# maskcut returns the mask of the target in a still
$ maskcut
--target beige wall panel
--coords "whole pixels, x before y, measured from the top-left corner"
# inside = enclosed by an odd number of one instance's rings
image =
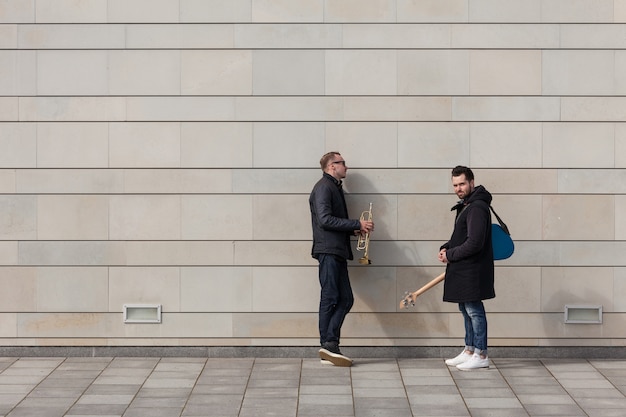
[[[353,313],[347,316],[342,329],[342,339],[357,337],[368,338],[380,338],[384,339],[413,337],[418,338],[440,338],[450,337],[451,332],[450,325],[450,321],[463,321],[459,313],[455,314],[447,313],[413,313],[404,314],[387,314]]]
[[[403,95],[468,95],[470,86],[469,73],[469,62],[470,52],[461,50],[403,50],[397,52],[398,94]]]
[[[404,121],[449,121],[452,108],[452,99],[448,97],[365,97],[348,97],[344,98],[344,120],[379,121],[387,121],[391,122]]]
[[[52,337],[69,338],[102,337],[102,335],[114,336],[121,336],[122,316],[117,314],[89,313],[75,313],[51,312],[49,313],[20,313],[17,317],[17,337],[22,338],[45,338]]]
[[[17,192],[27,194],[51,193],[70,194],[99,194],[124,193],[124,175],[123,170],[95,169],[26,169],[18,171],[15,179]]]
[[[614,273],[613,268],[581,267],[572,268],[562,267],[544,267],[541,273],[541,312],[564,313],[564,305],[601,305],[604,312],[613,312]]]
[[[618,51],[614,51],[615,57],[615,87],[614,94],[618,95],[622,95],[626,94],[626,52],[620,50]],[[626,37],[626,33],[624,36]]]
[[[37,201],[37,238],[43,240],[107,240],[109,228],[108,196],[88,195],[39,195]]]
[[[475,50],[470,52],[470,72],[469,89],[471,95],[540,95],[542,91],[542,56],[540,52],[535,50]]]
[[[319,307],[319,299],[320,287],[317,268],[313,267],[260,267],[252,269],[252,312],[267,313],[277,312],[290,313],[317,312]],[[316,336],[315,332],[307,336]]]
[[[541,17],[544,22],[553,22],[576,23],[580,22],[593,23],[613,23],[613,0],[554,0],[548,1],[544,0],[541,4]]]
[[[446,312],[459,313],[458,306],[456,303],[443,302],[443,281],[421,295],[416,299],[415,306],[410,306],[402,310],[399,309],[399,302],[405,297],[407,292],[414,292],[431,281],[442,273],[445,273],[445,266],[441,266],[433,267],[408,267],[396,268],[397,292],[395,307],[396,306],[397,311],[401,311],[405,314],[416,313],[427,313]],[[433,247],[434,251],[432,257],[436,260],[438,247]]]
[[[397,62],[396,52],[392,50],[327,50],[325,54],[326,76],[326,95],[396,95],[398,88]]]
[[[415,170],[409,169],[354,169],[349,172],[348,177],[344,183],[344,189],[351,193],[372,193],[377,192],[389,194],[444,193],[451,192],[449,176],[440,170],[432,169]]]
[[[36,274],[36,309],[30,311],[45,312],[108,312],[109,284],[108,269],[104,267],[63,267],[61,268],[38,268]]]
[[[272,266],[276,265],[287,266],[308,266],[313,265],[317,262],[311,257],[311,251],[312,243],[310,239],[306,241],[293,241],[289,242],[281,241],[238,241],[234,242],[234,265],[241,266]]]
[[[175,23],[179,22],[179,0],[108,0],[108,22],[152,23],[161,22]]]
[[[346,46],[345,37],[345,26],[338,24],[309,24],[287,23],[283,24],[277,23],[272,24],[259,24],[237,25],[234,27],[235,47],[240,48],[272,48],[276,49],[280,48],[301,49],[330,48],[339,48]]]
[[[18,47],[18,25],[3,24],[0,28],[0,48],[5,49],[14,49]],[[1,16],[4,17],[4,13],[0,13]],[[0,8],[4,6],[0,6]],[[0,21],[2,21],[1,17]],[[6,1],[3,2],[6,3]]]
[[[593,123],[545,123],[543,127],[543,167],[581,168],[613,168],[615,161],[614,151],[615,135],[613,124]]]
[[[524,122],[541,121],[553,121],[560,120],[561,116],[561,104],[563,99],[555,97],[455,97],[452,101],[452,120],[457,121],[520,121]]]
[[[382,266],[400,267],[411,266],[440,266],[441,264],[437,259],[437,255],[439,248],[447,239],[432,241],[422,241],[418,240],[406,241],[376,241],[376,253],[372,252],[372,257],[375,261],[377,267]],[[354,266],[358,265],[357,261],[354,261]]]
[[[305,51],[301,50],[257,50],[252,53],[253,60],[252,89],[254,95],[305,95],[312,96],[324,94],[325,82],[325,52],[320,50]]]
[[[451,43],[450,38],[450,30],[451,26],[447,24],[408,24],[398,25],[376,24],[361,24],[357,25],[342,25],[343,37],[342,47],[348,48],[449,48]]]
[[[19,100],[19,117],[20,121],[69,121],[73,122],[84,121],[120,121],[126,119],[126,99],[119,97],[21,97]],[[0,103],[0,115],[4,114],[9,115],[8,111],[4,112],[2,100]],[[14,109],[17,115],[17,106]]]
[[[83,50],[79,51],[42,51],[37,52],[37,93],[41,95],[76,96],[99,96],[109,94],[108,73],[108,53],[104,51]]]
[[[449,208],[454,205],[456,200],[452,194],[448,195],[402,195],[398,196],[398,239],[403,240],[441,240],[442,243],[448,240],[451,234],[454,222],[454,213],[449,213]]]
[[[232,48],[234,45],[233,32],[233,25],[222,25],[194,24],[190,25],[180,24],[175,25],[169,24],[143,24],[141,25],[123,25],[126,29],[125,36],[126,44],[126,48],[137,49],[166,49],[217,48]]]
[[[490,23],[501,22],[514,22],[518,23],[537,22],[541,22],[541,10],[542,0],[473,0],[469,2],[469,22],[486,22]]]
[[[33,268],[13,267],[2,267],[0,270],[0,285],[3,289],[0,293],[0,311],[5,312],[27,312],[36,310],[37,284],[37,269]]]
[[[555,24],[473,24],[469,25],[451,25],[451,46],[454,48],[485,48],[508,49],[519,49],[532,48],[536,49],[545,48],[558,48],[560,39],[560,26]],[[507,4],[499,0],[498,5]]]
[[[227,3],[222,0],[179,0],[180,4],[180,22],[199,22],[204,23],[209,22],[213,22],[217,23],[222,22],[251,22],[251,0],[229,0]]]
[[[396,284],[396,268],[364,267],[366,268],[353,268],[350,272],[351,285],[355,299],[355,303],[351,310],[351,313],[362,313],[360,312],[374,313],[395,312],[399,301],[397,297]],[[315,268],[313,277],[316,284],[315,290],[319,293],[319,282],[317,274],[317,268]],[[375,249],[375,242],[370,243],[370,250],[369,255],[371,260]],[[359,258],[363,256],[363,252],[355,252],[355,258]],[[316,303],[310,311],[318,312],[318,303]],[[319,303],[319,296],[317,300]]]
[[[22,114],[19,110],[20,110],[21,104],[22,99],[18,99],[17,97],[0,97],[0,121],[17,121],[19,117],[20,119]]]
[[[320,0],[252,0],[252,21],[257,22],[319,22],[323,21],[324,15],[324,3]]]
[[[543,297],[542,288],[542,279],[541,268],[531,267],[498,267],[500,262],[496,261],[495,278],[495,284],[496,298],[489,300],[487,305],[488,315],[493,312],[514,313],[535,312],[540,310]]]
[[[626,171],[622,170],[592,169],[580,170],[574,169],[568,170],[562,168],[559,172],[559,193],[566,193],[604,194],[626,194]]]
[[[19,47],[25,49],[120,49],[126,47],[126,31],[127,27],[123,25],[107,24],[69,24],[65,25],[61,24],[39,24],[35,25],[19,25],[18,36]]]
[[[325,152],[325,124],[321,122],[300,123],[278,122],[270,122],[266,123],[254,123],[253,134],[253,166],[257,168],[277,168],[284,167],[308,168],[315,164],[315,155],[322,156]]]
[[[17,193],[16,180],[16,171],[11,169],[6,169],[4,170],[0,170],[0,193],[7,194]]]
[[[30,23],[35,21],[35,0],[14,1],[12,0],[0,0],[0,23]]]
[[[5,195],[0,195],[0,239],[9,240],[37,239],[37,196],[31,196]]]
[[[253,55],[251,51],[241,50],[193,50],[181,52],[181,94],[186,95],[250,95],[253,91]]]
[[[110,267],[108,274],[108,311],[115,312],[123,312],[123,304],[162,304],[162,312],[180,312],[180,267],[136,267],[126,268]]]
[[[0,149],[3,149],[0,153],[0,167],[13,168],[34,168],[36,165],[36,158],[37,154],[36,147],[36,136],[37,130],[35,124],[27,123],[4,123],[0,132]]]
[[[109,94],[114,95],[177,95],[181,93],[181,51],[175,50],[115,50],[109,52]]]
[[[559,171],[555,169],[525,169],[522,176],[518,169],[474,169],[475,176],[479,183],[487,184],[488,188],[491,193],[514,193],[521,194],[525,193],[530,194],[536,193],[541,194],[545,193],[552,194],[557,193],[559,189],[558,182]]]
[[[17,318],[17,314],[13,313],[0,313],[0,337],[13,338],[17,337],[18,327]]]
[[[614,268],[614,286],[612,290],[613,298],[612,302],[613,304],[613,311],[617,313],[617,312],[622,313],[626,312],[626,298],[622,295],[626,293],[626,268],[622,267]]]
[[[185,240],[195,240],[199,239],[206,240],[248,240],[253,238],[253,197],[248,195],[204,195],[200,196],[184,195],[181,198],[181,218],[176,221],[181,221],[181,238]]]
[[[120,242],[82,241],[25,241],[19,242],[18,249],[18,265],[61,265],[61,266],[72,265],[76,266],[83,265],[118,265],[126,263],[126,256],[125,245]]]
[[[314,184],[318,181],[322,174],[321,168],[315,169],[302,169],[296,171],[292,169],[259,169],[251,170],[241,169],[233,170],[233,181],[232,192],[235,193],[271,194],[276,193],[299,193],[308,195],[311,191]],[[318,164],[319,158],[323,155],[311,155],[311,165]]]
[[[180,280],[181,312],[252,312],[252,295],[253,289],[252,268],[224,267],[182,267],[180,273]]]
[[[19,246],[18,242],[13,241],[11,242],[0,242],[0,265],[19,265]]]
[[[37,167],[44,168],[106,168],[109,164],[109,126],[104,123],[39,123],[37,127]]]
[[[296,338],[311,337],[318,334],[318,322],[317,313],[295,313],[289,314],[281,313],[260,313],[233,313],[233,335],[234,337],[283,338],[287,336],[290,338]]]
[[[615,235],[615,202],[614,196],[606,195],[557,195],[553,196],[547,195],[543,197],[543,238],[547,240],[613,240]]]
[[[121,167],[133,168],[138,167],[180,167],[180,123],[110,123],[109,128],[109,156],[109,165],[114,168]]]
[[[229,338],[233,338],[233,321],[232,314],[228,313],[194,314],[192,315],[175,313],[169,314],[165,313],[162,325],[154,327],[137,325],[132,329],[127,326],[125,328],[127,337],[131,332],[140,331],[143,333],[150,331],[151,335],[148,337],[167,338],[185,338],[179,344],[186,345],[185,341],[189,338],[202,337]]]
[[[626,0],[614,0],[614,22],[617,23],[626,23]]]
[[[253,123],[192,123],[181,123],[181,166],[187,167],[222,168],[253,167]],[[223,146],[227,142],[230,146]]]
[[[169,194],[230,193],[231,191],[231,171],[224,169],[207,170],[203,169],[144,169],[138,170],[132,169],[124,170],[124,192],[131,194],[135,193],[139,194],[144,193]]]
[[[626,260],[623,256],[626,250],[626,242],[620,241],[601,241],[597,242],[589,241],[578,242],[562,242],[560,250],[561,261],[558,265],[569,266],[605,266],[609,265],[620,266],[626,266]],[[611,205],[611,211],[614,206]]]
[[[487,314],[489,329],[489,338],[493,340],[495,338],[539,339],[550,338],[559,338],[564,336],[563,313],[548,314],[534,313],[523,313],[512,315],[509,313],[490,313],[487,309]]]
[[[0,94],[8,96],[19,95],[36,95],[36,63],[37,61],[36,52],[32,51],[0,51],[0,71],[3,75],[0,79]]]
[[[542,161],[542,125],[534,123],[472,123],[470,127],[470,166],[481,167],[495,167],[540,168]]]
[[[559,242],[549,242],[535,241],[531,242],[519,241],[513,236],[515,240],[515,252],[513,256],[506,260],[499,261],[499,265],[506,266],[542,266],[546,265],[550,266],[559,265],[567,265],[567,263],[562,263],[561,258],[564,250]]]
[[[396,0],[397,14],[397,22],[467,22],[468,18],[468,2],[464,0]]]
[[[543,94],[548,95],[610,95],[615,93],[615,68],[613,51],[587,50],[548,50],[542,52],[542,62]]]
[[[560,99],[561,105],[561,121],[614,121],[621,122],[626,121],[626,97],[563,97]]]
[[[339,97],[239,97],[234,99],[236,111],[236,119],[242,121],[274,121],[279,120],[287,122],[292,121],[312,121],[343,120],[343,100]]]
[[[199,242],[195,241],[154,241],[142,242],[136,241],[126,243],[124,254],[126,255],[127,265],[161,265],[165,266],[178,265],[189,265],[193,266],[202,265],[234,265],[234,246],[232,241],[203,241]]]
[[[437,167],[442,167],[446,168],[455,166],[459,164],[469,165],[469,123],[447,123],[398,123],[398,166],[410,168]]]
[[[232,121],[235,117],[235,99],[232,97],[128,97],[125,101],[127,105],[126,121],[211,121],[215,120],[220,121]]]
[[[559,25],[560,29],[561,45],[562,48],[608,49],[613,48],[620,49],[626,47],[626,28],[622,25],[592,24],[569,24],[565,25]]]
[[[397,139],[398,135],[396,123],[355,123],[348,122],[344,123],[326,123],[326,148],[339,151],[345,159],[348,167],[369,167],[374,168],[397,167]]]
[[[47,23],[73,23],[77,22],[94,23],[106,22],[107,18],[107,0],[36,0],[36,22]]]
[[[109,238],[113,240],[136,240],[181,239],[181,196],[173,195],[115,195],[110,197],[109,211],[110,215],[110,223]]]
[[[324,20],[327,22],[395,22],[396,18],[396,0],[374,0],[365,4],[358,0],[324,0]]]
[[[626,195],[615,195],[615,240],[626,240]]]
[[[252,232],[252,238],[256,240],[302,240],[311,239],[310,213],[307,196],[299,195],[261,195],[252,197],[252,224],[250,225],[247,221],[240,219],[244,226],[251,226]]]

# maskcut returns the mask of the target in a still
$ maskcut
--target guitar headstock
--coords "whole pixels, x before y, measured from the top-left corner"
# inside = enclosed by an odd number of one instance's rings
[[[401,300],[400,305],[400,309],[402,309],[406,308],[410,306],[415,306],[416,297],[414,293],[406,292],[405,293],[405,297]]]

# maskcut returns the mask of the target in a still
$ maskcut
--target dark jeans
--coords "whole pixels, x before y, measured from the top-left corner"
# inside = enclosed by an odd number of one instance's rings
[[[354,302],[354,298],[350,283],[348,274],[347,261],[331,255],[325,254],[321,254],[318,259],[319,263],[319,278],[321,289],[319,309],[319,320],[320,342],[322,344],[326,342],[335,341],[339,343],[341,327],[346,316],[352,307]]]
[[[465,327],[465,345],[475,352],[480,353],[487,354],[487,322],[485,310],[482,301],[477,301],[475,302],[471,302],[459,303],[459,309],[463,315]]]

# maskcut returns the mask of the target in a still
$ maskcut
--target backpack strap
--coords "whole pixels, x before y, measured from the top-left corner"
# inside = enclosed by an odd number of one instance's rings
[[[491,205],[489,207],[495,216],[499,224],[507,235],[510,235],[509,229],[508,229],[507,225],[506,225],[495,211]]]

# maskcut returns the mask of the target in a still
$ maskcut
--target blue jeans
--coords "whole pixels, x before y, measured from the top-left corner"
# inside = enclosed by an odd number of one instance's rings
[[[465,344],[467,349],[476,353],[487,355],[487,323],[485,310],[482,301],[477,301],[475,302],[471,302],[459,303],[459,309],[463,315],[465,328]]]
[[[348,274],[347,261],[331,255],[325,254],[321,254],[318,259],[319,263],[319,278],[321,289],[319,309],[319,322],[320,344],[327,342],[335,341],[339,343],[341,328],[345,318],[354,303],[354,298],[350,283]]]

